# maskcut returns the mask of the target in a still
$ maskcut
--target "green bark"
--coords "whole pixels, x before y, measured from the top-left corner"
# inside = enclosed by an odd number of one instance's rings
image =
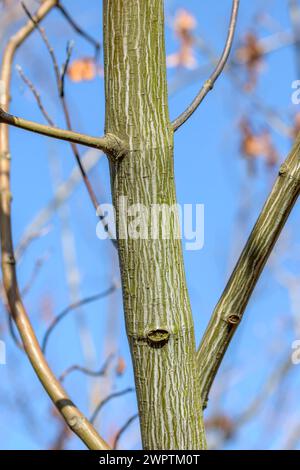
[[[145,449],[203,449],[205,444],[200,396],[199,375],[196,366],[196,354],[193,322],[186,284],[180,239],[176,238],[176,221],[173,222],[170,239],[163,239],[161,232],[158,239],[119,239],[119,252],[126,326],[133,361],[143,445]],[[123,159],[111,164],[112,195],[117,214],[122,197],[127,197],[128,204],[142,204],[150,209],[152,204],[163,204],[172,205],[176,203],[173,163],[173,131],[169,120],[166,75],[163,0],[104,0],[105,95],[106,99],[106,133],[113,133],[128,144],[129,152]],[[117,232],[120,237],[121,226],[117,222]]]
[[[210,320],[200,345],[198,355],[199,372],[201,377],[201,394],[203,406],[207,404],[209,392],[226,351],[237,328],[241,321],[248,303],[262,271],[273,250],[275,244],[300,194],[300,134],[299,134],[287,159],[280,167],[279,174],[270,194],[258,218],[217,305]]]

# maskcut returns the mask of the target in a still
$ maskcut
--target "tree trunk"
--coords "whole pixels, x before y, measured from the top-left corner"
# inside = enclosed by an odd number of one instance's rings
[[[149,211],[154,203],[172,206],[176,203],[173,163],[173,131],[169,120],[165,57],[163,0],[104,0],[105,95],[106,99],[106,133],[113,133],[127,142],[130,151],[122,160],[111,163],[111,179],[113,199],[117,214],[117,229],[126,327],[133,361],[143,445],[144,449],[204,449],[205,442],[200,395],[199,375],[197,370],[193,320],[186,286],[181,245],[176,232],[176,219],[173,222],[169,239],[165,239],[161,230],[157,239],[152,239],[149,226],[149,239],[134,239],[129,232],[127,239],[125,232],[129,230],[130,217],[124,225],[120,223],[121,209],[126,197],[128,206],[142,203]]]

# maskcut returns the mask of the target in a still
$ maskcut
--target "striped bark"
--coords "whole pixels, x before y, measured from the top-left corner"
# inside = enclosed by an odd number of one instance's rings
[[[121,226],[117,222],[117,227],[126,327],[133,361],[143,445],[145,449],[201,449],[205,447],[201,405],[199,397],[200,385],[197,371],[193,322],[186,285],[180,239],[176,238],[176,220],[172,227],[170,239],[143,239],[121,238]],[[165,57],[163,0],[104,0],[105,91],[106,99],[106,133],[113,133],[127,143],[129,152],[122,160],[111,163],[111,179],[113,200],[118,215],[120,201],[125,195],[129,205],[141,204],[150,209],[152,204],[163,204],[172,205],[176,203],[173,164],[173,133],[168,112]]]
[[[300,135],[299,135],[289,155],[280,168],[278,177],[254,227],[223,293],[214,311],[201,343],[198,353],[198,361],[201,380],[201,395],[205,409],[210,389],[223,357],[236,330],[241,320],[249,300],[264,267],[300,193]]]

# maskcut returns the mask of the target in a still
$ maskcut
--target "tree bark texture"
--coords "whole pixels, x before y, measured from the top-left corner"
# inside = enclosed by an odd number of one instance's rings
[[[130,236],[124,237],[128,225],[124,227],[119,220],[121,203],[126,196],[128,205],[142,204],[150,210],[153,204],[165,204],[171,206],[176,203],[173,163],[173,132],[169,118],[166,74],[163,0],[104,0],[104,41],[105,63],[106,133],[113,133],[126,142],[129,150],[125,157],[111,164],[111,178],[113,202],[117,211],[117,229],[126,327],[133,361],[143,445],[145,449],[202,449],[206,446],[202,416],[199,374],[197,370],[193,320],[186,285],[181,244],[177,236],[177,222],[174,217],[170,239],[164,239],[161,231],[157,239],[134,239]]]

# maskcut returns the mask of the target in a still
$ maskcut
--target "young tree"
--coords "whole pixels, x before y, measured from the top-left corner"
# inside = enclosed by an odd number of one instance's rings
[[[173,136],[181,125],[185,124],[214,85],[225,66],[231,49],[238,15],[239,0],[233,0],[227,39],[222,55],[215,69],[189,107],[171,123],[169,118],[164,37],[164,15],[163,0],[103,0],[104,61],[106,112],[105,136],[100,138],[74,132],[69,122],[67,130],[35,123],[9,113],[11,69],[16,50],[54,7],[63,8],[59,1],[45,0],[37,13],[8,43],[2,61],[2,81],[0,119],[1,242],[3,282],[10,313],[18,328],[26,352],[38,376],[51,399],[70,427],[90,449],[108,449],[107,444],[69,398],[62,386],[49,367],[37,341],[21,298],[16,275],[11,228],[10,155],[8,127],[12,126],[70,142],[76,155],[76,144],[103,150],[110,161],[112,195],[117,217],[117,248],[119,257],[127,334],[132,354],[143,447],[147,449],[204,449],[206,445],[203,415],[210,389],[227,348],[241,320],[254,287],[299,194],[300,182],[299,138],[287,159],[280,169],[278,177],[212,316],[198,350],[195,344],[193,319],[186,285],[181,244],[177,230],[178,220],[173,221],[169,238],[163,236],[163,220],[156,237],[134,237],[128,230],[128,219],[124,224],[123,202],[125,198],[130,205],[143,205],[149,212],[154,204],[172,207],[176,204],[173,162]],[[57,72],[58,85],[63,89],[63,75]],[[83,171],[88,190],[93,200],[93,192]]]

